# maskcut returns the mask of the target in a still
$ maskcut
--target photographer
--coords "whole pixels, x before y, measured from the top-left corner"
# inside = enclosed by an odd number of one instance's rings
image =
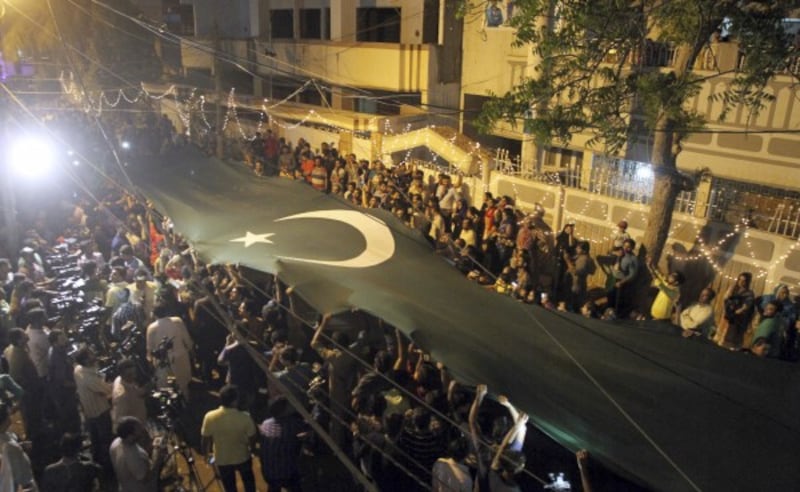
[[[179,317],[169,316],[166,306],[159,304],[154,308],[154,315],[158,319],[147,327],[146,340],[148,359],[154,366],[158,388],[168,386],[167,378],[173,375],[184,397],[188,402],[189,396],[189,384],[191,380],[191,352],[193,344],[185,324]]]
[[[167,456],[167,450],[160,438],[156,438],[153,442],[153,451],[151,455],[139,444],[147,434],[144,424],[135,417],[123,417],[118,423],[117,436],[111,444],[110,449],[111,460],[119,485],[119,492],[156,492],[158,488],[158,481],[159,471]]]
[[[48,353],[50,346],[48,339],[48,330],[45,325],[46,319],[46,315],[44,309],[40,308],[34,308],[27,311],[25,317],[28,322],[26,333],[28,336],[28,351],[37,371],[38,376],[43,379],[48,375]]]
[[[22,413],[26,435],[30,438],[39,431],[41,427],[43,404],[43,387],[35,366],[28,352],[28,335],[20,328],[14,328],[9,331],[10,345],[4,350],[4,356],[8,364],[10,377],[24,390],[21,401],[20,409]]]
[[[98,483],[102,470],[96,462],[81,460],[80,454],[82,442],[80,434],[67,433],[63,435],[60,441],[61,459],[47,466],[42,477],[42,490],[49,492],[91,492],[99,489]]]
[[[112,386],[111,409],[112,427],[117,430],[119,422],[126,417],[134,417],[144,423],[147,419],[146,398],[150,388],[140,386],[136,381],[138,371],[137,366],[135,361],[131,359],[124,359],[117,366],[119,373]]]
[[[112,386],[106,382],[98,370],[96,356],[90,348],[84,347],[76,354],[75,358],[77,365],[74,372],[78,395],[83,411],[86,426],[92,442],[92,453],[94,460],[104,466],[109,465],[108,451],[112,436],[110,405],[109,401],[112,393]]]
[[[49,392],[55,412],[56,421],[55,425],[60,431],[79,433],[81,427],[73,364],[69,357],[67,350],[68,340],[63,331],[59,329],[50,330],[48,337],[51,345],[49,353],[48,376]]]

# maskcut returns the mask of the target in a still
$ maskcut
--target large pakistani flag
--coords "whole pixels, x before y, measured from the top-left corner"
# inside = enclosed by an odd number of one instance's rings
[[[465,383],[486,383],[493,391],[505,394],[531,416],[531,422],[572,451],[585,447],[601,462],[654,489],[667,491],[698,490],[751,491],[800,489],[800,378],[797,366],[755,358],[675,336],[654,325],[607,324],[524,305],[471,284],[433,253],[425,241],[387,213],[373,210],[364,211],[291,180],[256,177],[246,168],[186,153],[168,163],[132,169],[134,182],[175,224],[208,262],[235,262],[277,275],[320,312],[333,314],[355,308],[365,310],[398,327],[445,364]]]

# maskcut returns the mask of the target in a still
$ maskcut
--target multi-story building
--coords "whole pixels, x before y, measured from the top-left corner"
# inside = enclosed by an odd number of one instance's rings
[[[320,87],[304,89],[294,101],[368,114],[389,115],[441,112],[468,116],[479,110],[490,92],[501,94],[511,89],[523,76],[531,75],[537,62],[535,52],[527,46],[513,46],[514,30],[504,25],[489,28],[482,12],[470,12],[458,18],[450,2],[431,0],[422,2],[409,0],[367,2],[355,0],[238,0],[224,3],[211,0],[180,0],[193,6],[195,40],[211,46],[214,36],[220,37],[222,48],[251,61],[257,78],[253,88],[254,95],[281,98],[293,93],[305,79],[317,78]],[[711,122],[708,129],[722,131],[692,135],[685,143],[677,165],[687,171],[707,167],[714,176],[780,187],[786,186],[786,173],[798,167],[794,157],[800,153],[800,136],[789,132],[800,124],[800,112],[794,111],[796,90],[789,74],[776,77],[768,90],[775,97],[753,122],[745,111],[738,111],[724,123],[716,123],[722,103],[709,101],[708,94],[729,83],[731,76],[712,77],[691,104]],[[532,166],[539,171],[581,167],[598,153],[586,147],[589,135],[575,135],[568,147],[550,147],[538,164],[521,129],[499,128],[494,139],[476,133],[468,117],[460,116],[450,124],[475,140],[494,143],[522,156],[522,167]],[[698,73],[709,75],[734,69],[739,62],[736,43],[715,43],[698,64]],[[195,53],[188,46],[184,51],[186,68],[211,68],[209,52]],[[668,66],[672,54],[667,50],[656,62]],[[161,3],[164,9],[167,0],[136,0],[148,4]],[[504,14],[512,11],[500,2]],[[734,129],[752,133],[726,133]]]
[[[800,104],[797,100],[798,91],[789,73],[778,75],[766,90],[774,97],[754,120],[749,120],[749,112],[743,109],[733,112],[722,124],[718,121],[723,102],[709,100],[709,94],[721,92],[733,78],[732,73],[741,61],[736,42],[714,42],[701,56],[695,68],[698,75],[707,79],[700,93],[690,103],[709,123],[708,132],[693,134],[685,141],[677,163],[679,168],[688,171],[707,167],[713,176],[784,188],[787,183],[787,173],[800,173],[800,165],[796,158],[800,153],[800,134],[790,132],[800,127],[800,111],[795,110]],[[512,46],[516,30],[505,25],[488,28],[481,15],[474,22],[465,24],[463,40],[464,60],[461,81],[463,111],[477,111],[488,98],[488,93],[502,94],[512,89],[524,76],[533,76],[538,57],[530,46]],[[587,148],[586,143],[590,136],[578,134],[566,147],[550,147],[540,165],[543,170],[561,170],[590,162],[597,151]],[[520,131],[506,126],[497,132],[523,155],[523,164],[532,162],[534,156],[528,157],[532,143]],[[664,45],[657,55],[647,57],[654,66],[669,67],[674,61],[674,51]],[[647,152],[628,148],[628,154],[644,161]],[[477,137],[469,123],[465,121],[464,132]],[[787,29],[794,29],[796,25],[793,19],[787,19]],[[609,62],[614,61],[615,53],[609,53]],[[714,77],[715,73],[729,74]]]
[[[515,197],[522,207],[543,206],[553,227],[558,229],[567,216],[579,218],[581,234],[602,245],[616,222],[626,219],[635,235],[644,229],[646,208],[652,189],[652,176],[643,149],[630,146],[621,156],[608,156],[586,144],[591,136],[576,134],[568,145],[547,147],[537,158],[531,140],[520,129],[501,125],[493,135],[478,135],[470,119],[492,93],[503,94],[531,72],[538,60],[530,46],[514,46],[514,30],[502,23],[493,27],[482,10],[456,15],[457,2],[401,0],[240,0],[221,2],[210,0],[182,0],[184,18],[191,3],[193,20],[182,19],[182,25],[191,24],[194,36],[182,44],[184,70],[224,70],[213,62],[212,49],[222,50],[251,75],[252,85],[237,88],[237,95],[253,94],[242,102],[284,121],[313,123],[315,128],[301,130],[321,141],[336,141],[343,151],[359,150],[373,157],[416,158],[445,161],[451,171],[462,173],[474,201],[486,190]],[[693,134],[683,144],[677,166],[687,172],[706,169],[697,190],[680,195],[671,238],[672,251],[691,250],[690,260],[710,263],[723,289],[731,277],[745,268],[755,271],[759,287],[779,280],[800,284],[800,251],[795,251],[800,230],[800,143],[797,89],[788,75],[777,75],[767,89],[774,97],[752,122],[744,110],[734,111],[724,123],[717,122],[722,106],[707,96],[730,82],[730,75],[711,77],[690,104],[709,121],[709,132]],[[694,68],[701,74],[734,70],[740,62],[736,43],[713,42]],[[651,62],[665,67],[672,63],[672,51],[667,46]],[[507,17],[513,6],[496,2]],[[287,126],[286,135],[301,131]]]
[[[457,110],[460,72],[460,22],[444,11],[445,2],[407,0],[374,2],[313,0],[241,0],[223,3],[210,0],[193,0],[195,40],[210,46],[215,36],[220,36],[222,45],[251,62],[257,77],[253,90],[256,95],[281,98],[293,93],[299,85],[296,80],[314,78],[320,82],[320,88],[302,91],[298,96],[299,101],[329,106],[333,109],[382,114],[420,113],[419,105],[429,105]],[[189,68],[210,67],[207,55],[194,58],[185,49],[185,66]],[[402,100],[406,106],[382,102],[388,99]],[[247,40],[247,42],[230,44],[230,40]]]

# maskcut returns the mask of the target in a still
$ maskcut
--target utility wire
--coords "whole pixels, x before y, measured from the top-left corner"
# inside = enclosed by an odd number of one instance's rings
[[[355,353],[350,348],[336,342],[328,335],[322,332],[321,336],[334,346],[354,359],[369,371],[374,373],[398,390],[413,400],[418,404],[427,409],[444,421],[455,428],[460,428],[459,424],[451,418],[426,402],[384,374],[378,372],[366,361]],[[276,305],[286,311],[300,322],[310,328],[315,329],[314,325],[298,316],[280,303],[276,301]],[[254,283],[245,277],[241,278],[253,288],[267,299],[276,300]],[[522,472],[544,485],[549,483],[525,468]],[[486,440],[480,440],[481,444],[491,449],[492,443]]]
[[[112,143],[98,115],[92,117],[105,142],[112,154],[123,176],[131,186],[134,186],[122,163],[117,152],[116,146]],[[63,34],[53,8],[51,0],[46,0],[49,11],[56,30],[57,35],[62,44],[66,45]],[[81,74],[78,71],[75,75],[83,91],[88,93]],[[68,49],[65,53],[67,60],[73,71],[76,71],[75,65],[70,54]]]
[[[4,83],[0,82],[0,86],[19,107],[54,139],[66,147],[72,147],[58,135],[50,129],[37,117],[33,113],[22,101],[18,99],[14,93],[10,91]],[[124,186],[102,171],[99,167],[84,156],[77,150],[73,150],[75,154],[88,164],[100,175],[123,192],[127,191]],[[68,166],[64,166],[64,169],[67,174],[89,197],[102,206],[102,203],[87,186],[72,173]],[[129,227],[124,219],[115,215],[112,209],[105,209],[127,230],[133,232]]]

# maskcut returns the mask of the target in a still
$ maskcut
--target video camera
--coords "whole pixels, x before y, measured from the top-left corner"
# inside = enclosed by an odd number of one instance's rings
[[[154,365],[159,368],[165,368],[171,365],[169,358],[170,352],[173,348],[174,344],[174,337],[169,338],[165,336],[162,339],[156,349],[151,351],[151,355],[154,361]]]
[[[159,388],[151,392],[149,396],[154,408],[156,416],[156,420],[170,428],[174,426],[180,415],[186,407],[186,401],[182,394],[178,388],[177,383],[174,377],[167,378],[167,386]]]
[[[98,372],[102,373],[108,380],[112,379],[119,375],[118,362],[122,360],[131,360],[136,364],[137,370],[137,381],[141,384],[147,384],[152,378],[153,374],[152,367],[142,358],[144,342],[144,335],[140,329],[131,323],[129,327],[123,331],[125,337],[119,342],[113,342],[109,344],[107,355],[99,356],[98,361],[100,368]]]
[[[81,252],[69,253],[66,245],[60,245],[55,247],[51,253],[45,256],[44,260],[53,278],[48,292],[51,296],[48,301],[50,318],[48,321],[51,327],[61,321],[71,341],[95,346],[99,345],[99,331],[106,317],[106,310],[101,299],[87,300],[84,290],[86,286],[86,281],[83,277],[81,268],[78,263]]]

